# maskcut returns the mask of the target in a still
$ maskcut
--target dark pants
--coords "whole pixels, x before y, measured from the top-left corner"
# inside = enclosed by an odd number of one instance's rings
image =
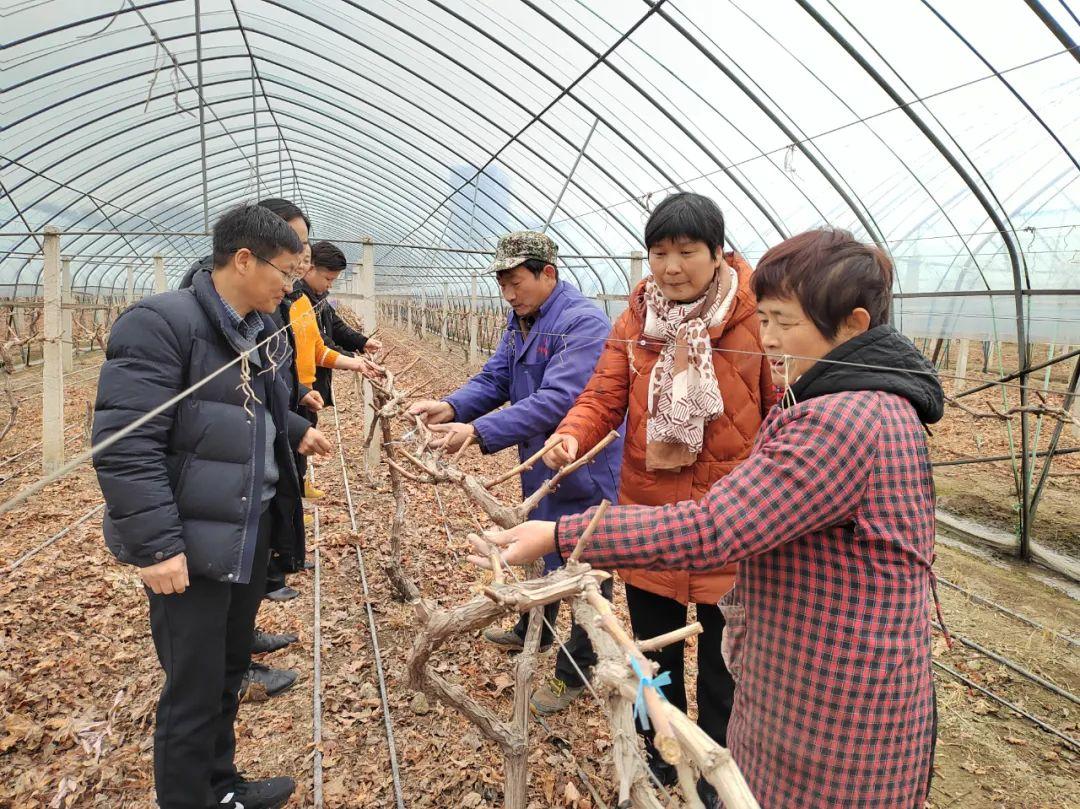
[[[726,747],[726,732],[732,708],[735,684],[722,658],[721,639],[725,621],[718,607],[712,604],[697,604],[697,620],[702,624],[703,632],[698,636],[697,723],[716,743]],[[625,588],[633,632],[636,638],[643,640],[686,626],[688,607],[675,600],[627,584]],[[678,642],[646,655],[658,664],[661,672],[669,672],[672,683],[662,689],[667,699],[684,713],[688,709],[685,685],[684,642]],[[650,754],[653,733],[644,731]]]
[[[272,519],[268,509],[260,519],[251,583],[233,584],[193,576],[183,594],[157,595],[148,592],[152,636],[166,679],[158,704],[154,737],[154,763],[157,798],[160,809],[203,809],[216,804],[236,780],[234,725],[238,707],[240,682],[249,665],[255,617],[263,594]]]
[[[296,463],[301,486],[303,487],[306,476],[308,461],[306,456],[297,453],[294,457]],[[318,413],[303,406],[298,407],[298,413],[309,421],[313,427],[317,427],[318,421]],[[282,577],[282,586],[284,586],[284,580]]]
[[[576,622],[572,622],[570,636],[558,651],[555,669],[555,676],[571,687],[580,687],[584,685],[578,670],[589,676],[597,658],[587,634]],[[554,628],[561,601],[545,605],[544,613],[549,624]],[[602,582],[600,589],[605,598],[612,601],[613,589],[613,577]],[[514,629],[519,636],[524,637],[527,629],[528,613],[523,613]],[[544,624],[541,634],[541,646],[552,642],[551,630]]]

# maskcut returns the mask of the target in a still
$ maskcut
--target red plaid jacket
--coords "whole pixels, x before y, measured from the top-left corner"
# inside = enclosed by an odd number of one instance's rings
[[[922,807],[929,785],[934,743],[934,701],[929,614],[935,522],[931,471],[923,426],[907,399],[875,390],[821,396],[769,414],[750,459],[714,485],[703,499],[657,508],[622,506],[609,509],[582,558],[602,568],[625,567],[709,570],[738,561],[735,590],[720,603],[728,620],[723,643],[737,686],[728,736],[729,747],[760,804],[765,808],[868,807],[899,809]],[[558,521],[558,545],[565,559],[592,515],[591,511]]]

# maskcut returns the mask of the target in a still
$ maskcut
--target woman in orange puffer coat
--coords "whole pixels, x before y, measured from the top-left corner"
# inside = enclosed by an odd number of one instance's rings
[[[760,340],[755,300],[748,284],[752,270],[740,255],[723,252],[723,216],[714,201],[694,193],[669,195],[655,210],[644,230],[652,275],[634,288],[628,308],[616,322],[592,378],[556,431],[564,440],[543,459],[554,468],[587,451],[626,418],[625,441],[618,502],[654,506],[699,498],[748,456],[761,423],[777,398]],[[716,572],[622,570],[633,629],[638,638],[652,637],[686,624],[688,602],[694,602],[704,631],[700,639],[697,690],[700,726],[723,746],[735,688],[719,650],[724,620],[715,603],[733,587],[735,565]],[[673,678],[664,693],[673,704],[686,711],[682,642],[649,655]],[[671,777],[649,744],[650,758],[659,776]]]

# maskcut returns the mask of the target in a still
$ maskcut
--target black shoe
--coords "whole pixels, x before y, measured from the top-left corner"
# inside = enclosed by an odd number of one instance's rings
[[[651,772],[657,781],[665,787],[671,787],[675,785],[678,780],[677,772],[674,766],[665,761],[655,749],[650,746],[647,752],[648,765]]]
[[[285,647],[292,643],[296,642],[299,637],[295,634],[274,634],[255,629],[253,640],[251,654],[263,654],[275,651]]]
[[[297,786],[293,778],[287,777],[277,777],[261,780],[249,781],[241,778],[234,784],[233,790],[221,798],[220,804],[233,809],[280,809],[288,800]]]
[[[697,792],[699,798],[704,805],[705,809],[720,809],[721,803],[718,795],[715,789],[708,781],[703,778],[699,778],[697,782]]]
[[[253,662],[245,673],[241,683],[239,694],[241,701],[256,702],[264,701],[283,692],[295,684],[299,673],[295,670],[281,669],[274,669],[262,664]]]
[[[483,632],[484,639],[506,651],[519,652],[524,649],[524,639],[513,630],[502,630],[490,628]],[[551,639],[544,640],[542,636],[538,652],[546,652],[552,647]]]
[[[264,596],[265,599],[277,602],[283,602],[291,600],[299,596],[299,592],[295,589],[289,586],[285,586],[267,593]]]

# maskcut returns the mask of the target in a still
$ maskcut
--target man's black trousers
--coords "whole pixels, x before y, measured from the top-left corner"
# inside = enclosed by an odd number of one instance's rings
[[[240,681],[249,664],[255,617],[264,592],[272,517],[268,508],[260,520],[251,581],[247,584],[232,584],[192,576],[189,587],[182,594],[156,595],[148,591],[152,636],[166,680],[158,705],[154,738],[154,762],[157,799],[160,809],[206,809],[217,804],[223,794],[230,791],[236,778],[234,725],[238,709]]]

